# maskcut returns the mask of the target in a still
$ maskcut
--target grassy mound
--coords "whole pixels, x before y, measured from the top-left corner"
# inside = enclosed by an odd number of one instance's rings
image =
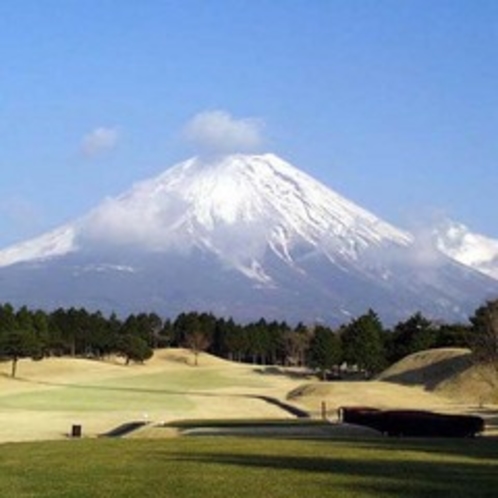
[[[452,377],[467,370],[472,366],[471,355],[470,351],[466,349],[454,348],[442,348],[417,352],[402,359],[390,367],[378,376],[378,379],[404,385],[418,385],[422,386],[428,390],[434,390],[438,385]]]
[[[443,348],[418,352],[408,356],[395,364],[379,375],[378,380],[406,386],[420,386],[427,390],[449,398],[455,401],[480,404],[485,403],[498,403],[498,381],[491,370],[478,366],[473,363],[470,351],[466,349],[450,348]]]
[[[348,382],[338,381],[336,382],[316,382],[304,384],[293,390],[288,395],[288,400],[304,407],[317,416],[319,416],[322,409],[322,403],[325,403],[329,418],[334,419],[338,408],[342,406],[371,406],[384,409],[397,408],[418,409],[422,406],[429,409],[448,409],[449,404],[447,400],[429,392],[418,386],[403,386],[377,381],[366,381]]]

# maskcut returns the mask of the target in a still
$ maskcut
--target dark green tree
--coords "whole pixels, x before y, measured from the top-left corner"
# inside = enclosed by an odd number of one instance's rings
[[[484,305],[478,308],[470,319],[471,324],[471,328],[469,332],[469,345],[477,362],[491,366],[498,372],[498,299],[493,301],[489,301]]]
[[[375,312],[370,309],[367,313],[354,320],[343,328],[340,334],[343,350],[344,360],[350,365],[354,365],[364,372],[367,377],[379,372],[386,366],[386,354],[383,339],[383,327],[379,318]]]
[[[5,332],[13,331],[16,327],[16,318],[14,308],[8,303],[6,304],[0,305],[0,333]]]
[[[19,359],[26,358],[41,359],[42,355],[42,349],[41,344],[33,330],[20,330],[18,329],[2,333],[0,336],[0,358],[12,361],[11,375],[13,378],[16,376],[17,366]]]
[[[157,348],[164,348],[172,345],[173,339],[173,325],[171,320],[167,319],[163,321],[161,330],[158,332],[157,339]]]
[[[68,354],[74,357],[78,355],[85,355],[89,353],[89,345],[90,325],[89,314],[84,308],[78,309],[72,307],[67,310],[60,308],[53,312],[50,318],[50,322],[51,330],[57,331],[57,338],[56,342],[53,346],[60,348],[63,354]]]
[[[242,362],[248,353],[249,349],[249,344],[248,335],[245,328],[233,322],[233,320],[229,320],[226,325],[226,328],[224,336],[224,346],[226,349],[228,358],[233,361]]]
[[[32,315],[32,324],[34,332],[36,336],[40,343],[40,347],[42,348],[43,355],[46,356],[49,352],[50,337],[49,320],[48,315],[44,311],[40,310],[36,310]]]
[[[438,328],[436,332],[436,339],[434,347],[439,348],[451,347],[462,348],[468,348],[468,341],[470,330],[470,326],[466,324],[462,324],[458,323],[454,324],[447,324],[443,323]]]
[[[308,365],[313,369],[319,371],[322,379],[325,380],[328,372],[340,363],[342,355],[341,342],[338,337],[330,328],[319,325],[315,327],[310,340],[308,352]]]
[[[437,340],[437,329],[429,319],[425,318],[419,311],[403,322],[400,322],[396,325],[392,334],[391,350],[389,356],[390,363],[394,363],[402,358],[414,353],[435,347]]]
[[[86,331],[87,329],[85,340],[85,356],[100,359],[111,354],[114,350],[116,342],[116,330],[112,329],[113,322],[110,320],[105,318],[99,310],[97,312],[90,314],[86,317]]]
[[[195,331],[200,329],[199,313],[194,312],[188,313],[180,313],[176,318],[173,323],[172,330],[172,346],[177,347],[183,347],[185,344],[187,335]]]
[[[477,372],[482,380],[490,387],[490,395],[494,397],[498,389],[498,299],[493,301],[489,301],[478,308],[470,319],[471,325],[468,337],[468,344],[471,350]],[[481,403],[486,399],[482,394]]]
[[[267,322],[263,319],[261,319],[257,322],[248,324],[245,328],[247,334],[248,346],[248,352],[251,358],[253,364],[261,364],[266,365],[271,351],[271,339]]]
[[[148,345],[152,348],[156,348],[157,346],[159,334],[162,328],[162,320],[156,313],[141,313],[137,315],[130,315],[123,326],[128,332],[137,335],[147,342]]]
[[[116,351],[118,355],[124,357],[126,366],[127,365],[132,362],[142,363],[153,356],[153,351],[144,339],[136,335],[130,334],[120,336],[116,345]]]
[[[284,335],[285,357],[285,364],[290,365],[303,366],[306,361],[306,357],[312,336],[312,332],[300,322],[295,329],[285,331]]]

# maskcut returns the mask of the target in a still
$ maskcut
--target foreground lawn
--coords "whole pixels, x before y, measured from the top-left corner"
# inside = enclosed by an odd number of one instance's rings
[[[206,498],[251,497],[271,498],[318,497],[420,497],[424,496],[479,497],[496,496],[498,488],[498,442],[492,439],[458,440],[414,440],[406,439],[336,440],[318,441],[220,437],[216,438],[182,438],[159,440],[78,440],[38,443],[5,444],[0,446],[0,489],[5,497],[199,497]]]

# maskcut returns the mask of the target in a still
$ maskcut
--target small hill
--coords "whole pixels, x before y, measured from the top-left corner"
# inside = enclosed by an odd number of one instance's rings
[[[438,385],[456,375],[468,370],[472,366],[471,355],[469,349],[453,348],[442,348],[417,352],[406,357],[397,362],[379,375],[377,379],[403,385],[419,385],[430,391],[435,390]]]
[[[290,402],[306,409],[315,416],[320,417],[323,404],[326,409],[328,418],[334,420],[337,414],[337,408],[344,406],[369,406],[381,409],[419,409],[450,413],[470,413],[482,416],[486,422],[486,434],[493,436],[498,435],[498,380],[493,372],[475,365],[472,360],[470,351],[466,349],[446,348],[418,352],[401,360],[379,375],[377,379],[369,381],[353,381],[309,382],[289,391],[287,398]]]
[[[370,406],[383,409],[418,409],[422,407],[426,409],[447,410],[451,408],[447,399],[441,397],[434,393],[428,392],[419,386],[406,386],[377,381],[333,381],[331,382],[315,382],[304,384],[288,393],[287,399],[293,403],[303,407],[316,416],[320,414],[322,403],[325,403],[328,417],[334,419],[338,408],[342,406]]]
[[[418,352],[404,358],[393,365],[378,376],[377,380],[405,386],[419,386],[430,392],[436,393],[458,402],[473,403],[494,403],[498,401],[498,380],[490,370],[473,364],[471,352],[467,349],[455,348],[442,348]]]

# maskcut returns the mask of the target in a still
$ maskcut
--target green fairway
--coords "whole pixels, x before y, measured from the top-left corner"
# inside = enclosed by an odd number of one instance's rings
[[[494,497],[498,488],[498,442],[492,439],[460,440],[399,440],[395,439],[310,441],[246,438],[181,438],[168,440],[80,440],[36,443],[4,444],[0,453],[0,486],[3,496],[14,497],[200,497],[204,498],[251,497],[275,498],[314,497],[421,497],[425,496],[466,497]]]
[[[43,383],[49,389],[28,392],[15,393],[2,397],[1,408],[57,411],[72,410],[83,412],[93,411],[143,410],[145,405],[149,411],[164,409],[187,410],[192,406],[186,395],[202,395],[208,389],[213,390],[236,386],[242,389],[246,387],[259,387],[264,384],[249,379],[242,381],[238,379],[234,380],[216,371],[196,370],[191,369],[170,374],[162,373],[146,374],[117,378],[89,383]]]
[[[22,393],[9,396],[2,400],[2,409],[28,409],[34,411],[77,411],[81,413],[92,411],[99,412],[120,411],[124,409],[138,411],[143,410],[144,405],[149,410],[169,409],[182,410],[187,410],[193,405],[185,395],[150,391],[142,392],[138,389],[132,389],[115,386],[72,386],[44,392]]]
[[[160,422],[188,418],[252,418],[289,416],[282,409],[254,397],[260,394],[283,397],[298,383],[282,376],[262,376],[249,365],[234,364],[203,354],[198,367],[192,367],[189,351],[176,349],[158,351],[147,364],[125,366],[117,360],[95,361],[85,359],[49,358],[39,362],[24,360],[19,364],[19,376],[13,380],[8,374],[9,365],[5,362],[0,364],[0,442],[64,438],[74,423],[82,424],[85,436],[90,437],[105,433],[122,424],[138,420]]]

